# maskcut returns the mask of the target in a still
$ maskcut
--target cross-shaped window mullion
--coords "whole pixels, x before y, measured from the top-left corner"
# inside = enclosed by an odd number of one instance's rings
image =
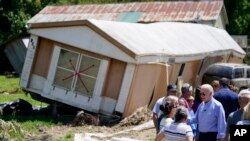
[[[89,92],[89,91],[87,87],[84,82],[80,76],[80,73],[82,73],[94,67],[96,65],[93,64],[82,70],[79,70],[78,72],[77,67],[74,66],[71,59],[69,59],[69,62],[74,72],[74,73],[70,75],[65,77],[65,78],[62,79],[62,81],[64,81],[70,78],[75,77],[75,79],[79,79],[80,82],[83,86],[87,92],[88,94]],[[73,82],[76,83],[76,80]],[[80,60],[82,61],[81,58]]]

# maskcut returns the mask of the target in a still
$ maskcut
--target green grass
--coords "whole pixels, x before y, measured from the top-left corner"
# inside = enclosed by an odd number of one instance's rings
[[[4,129],[7,126],[2,126],[5,124],[0,124],[0,130],[2,129],[4,132],[5,130],[4,135],[1,135],[1,131],[0,134],[0,140],[2,140],[4,136],[8,140],[14,140],[23,141],[27,140],[33,140],[32,138],[38,138],[39,138],[39,135],[41,135],[41,130],[45,130],[52,127],[52,126],[64,124],[62,120],[54,119],[53,120],[52,116],[41,116],[43,115],[35,116],[22,116],[16,115],[14,116],[3,116],[2,119],[5,123],[7,125],[15,123],[15,125],[18,125],[16,126],[21,128],[20,129],[16,129],[14,130],[19,132],[14,132],[12,128],[12,130]],[[31,139],[29,139],[29,136],[32,135],[32,137]],[[69,137],[65,137],[66,139]]]
[[[13,101],[19,98],[22,99],[23,99],[33,105],[42,106],[46,106],[49,104],[41,102],[33,99],[32,98],[30,95],[31,94],[26,94],[23,92],[19,92],[21,93],[13,94],[0,94],[0,102],[4,102]]]
[[[16,89],[19,89],[19,80],[21,79],[17,78],[8,78],[2,75],[0,75],[0,85],[1,83],[0,88],[0,92],[4,91],[8,91]]]
[[[0,75],[0,102],[4,102],[13,101],[19,98],[26,100],[28,102],[33,105],[42,106],[46,106],[49,104],[32,99],[29,93],[25,93],[20,87],[19,84],[20,78],[8,78],[2,75]]]
[[[69,121],[71,121],[73,117],[62,117],[59,119],[55,119],[50,115],[40,115],[24,116],[18,115],[12,114],[14,115],[4,116],[0,116],[0,119],[4,120],[5,124],[8,125],[17,124],[19,128],[20,127],[23,132],[13,132],[13,130],[6,129],[4,130],[2,126],[3,124],[0,125],[0,140],[4,140],[3,136],[4,137],[9,139],[7,140],[21,140],[19,141],[25,140],[27,140],[23,138],[26,137],[28,133],[29,134],[34,135],[39,134],[39,127],[44,128],[42,127],[49,128],[55,125],[61,125],[68,122]],[[2,75],[0,75],[0,102],[6,102],[13,101],[19,98],[26,100],[28,102],[33,105],[42,106],[46,106],[49,104],[32,99],[32,97],[21,89],[19,85],[20,78],[8,78]],[[71,138],[71,135],[66,135],[65,139]]]
[[[56,141],[70,141],[74,140],[74,132],[72,131],[68,131],[64,136],[55,140]]]

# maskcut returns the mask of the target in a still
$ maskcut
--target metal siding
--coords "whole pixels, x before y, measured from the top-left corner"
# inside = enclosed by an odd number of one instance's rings
[[[22,50],[21,47],[17,47],[14,45],[10,45],[12,46],[8,46],[5,48],[5,52],[10,62],[17,73],[19,74],[21,73],[24,61],[24,55],[23,58],[22,57],[21,55],[20,57],[21,54],[18,53],[23,51]],[[20,58],[21,58],[22,58],[21,60]]]
[[[16,72],[20,74],[22,70],[23,65],[26,53],[26,49],[27,50],[24,43],[23,44],[22,38],[19,38],[11,42],[6,45],[5,50],[4,50],[11,64]]]

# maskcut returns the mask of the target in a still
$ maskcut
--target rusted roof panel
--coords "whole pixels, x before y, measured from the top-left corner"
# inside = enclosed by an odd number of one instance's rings
[[[112,4],[91,4],[83,5],[51,6],[47,6],[31,19],[28,23],[54,22],[73,21],[88,19],[106,20],[117,21],[121,20],[120,15],[122,14],[130,12],[130,13],[134,12],[138,13],[138,12],[142,13],[138,18],[137,22],[151,22],[174,21],[195,21],[195,18],[199,17],[199,20],[203,21],[210,20],[216,20],[220,13],[223,6],[223,1],[201,1],[197,2],[191,1],[176,1],[174,2],[136,2],[132,3]]]

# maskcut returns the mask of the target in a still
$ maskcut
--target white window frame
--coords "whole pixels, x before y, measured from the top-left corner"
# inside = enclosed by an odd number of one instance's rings
[[[52,57],[49,71],[47,81],[46,79],[45,85],[46,85],[43,91],[43,96],[52,99],[63,102],[67,104],[95,112],[99,111],[102,98],[101,94],[104,85],[107,72],[108,71],[109,61],[104,59],[100,59],[101,61],[98,72],[94,90],[92,97],[86,96],[87,95],[78,94],[78,92],[73,91],[69,91],[53,85],[53,81],[56,73],[56,68],[58,60],[60,55],[60,51],[62,47],[56,45],[54,48]]]

